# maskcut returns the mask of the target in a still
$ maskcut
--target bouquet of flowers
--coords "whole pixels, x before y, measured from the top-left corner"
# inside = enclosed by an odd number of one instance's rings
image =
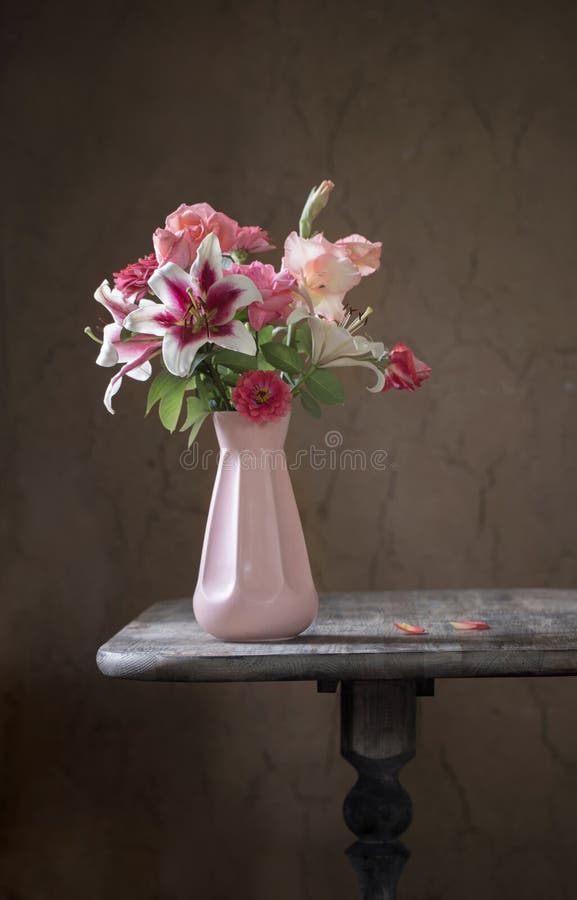
[[[159,367],[149,387],[146,414],[157,405],[161,422],[170,431],[188,431],[189,447],[207,416],[216,411],[235,411],[255,423],[284,417],[297,397],[307,413],[319,418],[323,405],[342,404],[345,392],[334,370],[355,365],[370,369],[374,381],[367,390],[377,393],[391,389],[415,390],[432,372],[406,345],[398,343],[390,348],[368,336],[367,323],[372,310],[356,311],[348,302],[348,292],[380,267],[381,245],[356,233],[332,242],[313,226],[326,204],[334,185],[328,179],[311,191],[300,218],[299,229],[286,237],[280,270],[253,257],[274,249],[266,232],[257,226],[243,226],[206,203],[181,204],[153,234],[153,252],[114,274],[114,288],[105,279],[94,296],[113,318],[98,335],[88,327],[85,332],[101,346],[95,363],[105,367],[119,366],[105,391],[104,404],[113,414],[112,401],[126,376],[143,381],[152,378],[153,363]]]

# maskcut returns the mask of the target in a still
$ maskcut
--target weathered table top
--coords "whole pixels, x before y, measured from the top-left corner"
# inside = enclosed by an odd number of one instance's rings
[[[200,630],[193,617],[190,598],[155,604],[108,641],[98,652],[98,664],[103,675],[141,680],[200,682],[308,680],[417,679],[519,675],[577,674],[577,590],[520,589],[516,590],[492,590],[335,593],[322,596],[318,619],[303,635],[286,642],[236,644],[220,642]],[[491,630],[472,632],[456,632],[449,623],[453,620],[479,620],[487,622]],[[427,633],[420,636],[407,635],[395,629],[393,623],[398,621],[425,626]]]

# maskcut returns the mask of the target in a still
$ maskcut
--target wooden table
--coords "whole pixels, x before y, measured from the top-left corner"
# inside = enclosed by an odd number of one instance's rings
[[[254,644],[225,644],[200,631],[194,619],[189,598],[155,604],[106,643],[98,652],[98,666],[106,676],[151,681],[205,682],[316,680],[321,691],[335,690],[341,681],[342,755],[358,771],[358,780],[344,801],[345,821],[358,840],[346,851],[358,877],[362,900],[393,900],[399,878],[409,854],[399,837],[411,822],[411,799],[397,778],[401,767],[415,755],[415,696],[433,694],[435,678],[567,675],[577,674],[577,591],[525,589],[509,590],[336,593],[323,596],[317,621],[306,633],[291,641]],[[491,625],[488,631],[456,632],[448,622],[479,619]],[[424,625],[427,633],[419,636],[405,635],[394,628],[393,621]]]

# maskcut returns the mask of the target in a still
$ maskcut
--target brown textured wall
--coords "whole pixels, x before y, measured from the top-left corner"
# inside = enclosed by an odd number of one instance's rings
[[[245,222],[261,222],[279,239],[294,223],[304,193],[323,176],[339,185],[324,225],[333,236],[358,230],[384,242],[384,267],[360,292],[376,309],[373,331],[410,342],[434,368],[434,378],[415,397],[363,395],[361,372],[347,378],[350,402],[318,423],[298,416],[290,447],[322,442],[326,428],[342,430],[350,447],[388,448],[397,466],[386,474],[298,471],[294,479],[319,588],[499,586],[574,586],[577,581],[577,416],[575,268],[576,14],[572,3],[433,2],[275,3],[150,4],[120,1],[114,4],[19,4],[7,22],[8,223],[2,362],[4,479],[1,649],[3,842],[0,895],[7,900],[127,900],[350,898],[355,887],[341,850],[349,840],[339,809],[354,773],[339,759],[337,702],[308,685],[172,686],[107,682],[95,670],[97,645],[154,599],[192,592],[213,473],[184,473],[178,463],[181,444],[142,416],[142,386],[124,387],[112,420],[101,405],[107,374],[93,367],[94,349],[80,332],[98,313],[91,294],[103,275],[148,250],[150,232],[179,201],[206,200]],[[408,842],[415,854],[402,885],[406,900],[572,897],[575,868],[577,765],[576,685],[571,679],[446,682],[421,705],[418,756],[404,776],[417,804]]]

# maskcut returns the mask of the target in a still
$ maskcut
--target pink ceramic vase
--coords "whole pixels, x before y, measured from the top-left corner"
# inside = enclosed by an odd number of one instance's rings
[[[313,581],[303,532],[287,468],[284,446],[291,414],[280,420],[254,424],[236,412],[217,412],[213,417],[220,448],[219,462],[206,529],[197,585],[193,602],[196,619],[204,630],[224,641],[246,642],[286,639],[296,636],[309,626],[317,614],[318,598]]]

